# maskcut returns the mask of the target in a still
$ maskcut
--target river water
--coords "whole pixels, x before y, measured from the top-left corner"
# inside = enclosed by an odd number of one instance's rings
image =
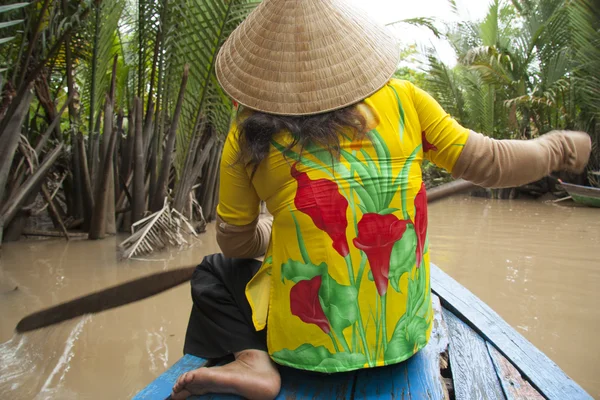
[[[204,255],[217,251],[213,228],[209,226],[208,232],[200,236],[192,248],[182,251],[174,250],[138,260],[117,262],[116,237],[98,241],[76,240],[66,243],[62,240],[26,241],[4,245],[0,261],[0,397],[15,399],[128,399],[181,357],[185,330],[190,309],[189,285],[183,285],[144,301],[23,335],[14,335],[13,329],[20,318],[39,309],[131,279],[178,266],[196,264]],[[509,323],[545,353],[594,397],[600,398],[600,342],[597,338],[600,325],[600,210],[574,206],[567,203],[554,204],[535,201],[514,201],[490,200],[458,196],[430,205],[430,242],[433,261],[493,308]]]

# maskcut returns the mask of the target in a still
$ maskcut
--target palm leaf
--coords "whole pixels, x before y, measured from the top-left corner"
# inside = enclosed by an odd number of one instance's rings
[[[87,53],[83,55],[82,62],[78,75],[82,77],[78,82],[83,89],[81,103],[88,116],[88,132],[92,134],[96,117],[102,106],[102,102],[109,88],[111,64],[115,53],[120,53],[117,37],[117,27],[125,4],[125,0],[105,0],[98,6],[94,6],[93,14],[90,19],[83,37],[89,39],[89,45],[86,49]]]
[[[179,0],[172,5],[169,14],[168,25],[165,29],[165,51],[168,56],[165,60],[166,82],[166,96],[170,99],[174,98],[173,90],[177,87],[176,82],[179,78],[184,63],[190,63],[190,74],[177,137],[177,148],[184,150],[188,148],[192,136],[197,133],[201,121],[211,123],[221,135],[226,133],[232,113],[231,103],[219,88],[214,75],[214,63],[216,55],[221,45],[235,28],[258,3],[245,0]],[[185,161],[185,151],[178,151],[176,166],[180,171]]]
[[[129,258],[151,253],[172,246],[180,247],[188,244],[184,234],[190,234],[197,236],[194,229],[186,218],[176,210],[170,207],[166,198],[163,208],[156,212],[146,217],[132,225],[132,235],[119,245],[122,258]]]

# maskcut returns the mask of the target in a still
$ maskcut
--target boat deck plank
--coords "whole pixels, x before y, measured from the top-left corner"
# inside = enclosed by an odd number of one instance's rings
[[[504,394],[484,340],[469,327],[448,310],[444,310],[444,318],[448,326],[450,336],[449,355],[455,394],[456,399],[474,399],[505,400]]]
[[[507,400],[544,400],[544,397],[539,394],[528,382],[523,379],[517,369],[488,342],[487,341],[487,346],[503,390]]]
[[[588,393],[569,377],[549,358],[515,330],[487,305],[476,296],[453,279],[436,266],[431,263],[431,285],[433,292],[439,296],[443,306],[469,325],[477,333],[496,347],[542,395],[551,400],[559,400],[570,399],[575,400],[592,398]]]

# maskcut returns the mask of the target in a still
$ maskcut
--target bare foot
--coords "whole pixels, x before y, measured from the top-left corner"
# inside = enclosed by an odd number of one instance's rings
[[[203,367],[186,373],[180,376],[173,388],[172,398],[175,400],[184,399],[192,395],[199,395],[209,393],[226,393],[235,394],[251,400],[272,400],[278,395],[280,388],[280,374],[266,352],[258,350],[246,350],[235,354],[236,360],[226,365],[207,368]]]

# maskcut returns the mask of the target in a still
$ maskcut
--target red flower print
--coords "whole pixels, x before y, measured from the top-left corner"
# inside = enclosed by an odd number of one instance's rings
[[[290,303],[291,313],[299,317],[303,322],[317,325],[324,333],[329,334],[330,330],[330,326],[320,303],[318,294],[322,280],[320,275],[308,280],[304,280],[300,281],[293,286],[290,292]]]
[[[298,210],[310,216],[316,226],[327,233],[333,241],[333,247],[342,257],[346,257],[350,253],[346,236],[347,222],[347,214],[348,203],[346,199],[340,194],[336,183],[326,179],[311,180],[305,172],[299,172],[296,167],[296,163],[292,166],[291,175],[298,181],[298,186],[295,198],[295,205]]]
[[[395,242],[401,239],[410,221],[404,220],[400,220],[393,214],[382,215],[374,213],[368,213],[363,215],[358,224],[358,237],[354,239],[354,245],[366,253],[379,295],[382,296],[387,292],[391,253]]]
[[[436,151],[438,150],[436,146],[432,144],[427,140],[425,132],[423,130],[422,135],[422,140],[423,150],[424,152],[428,152],[430,150]]]
[[[415,212],[414,224],[417,237],[416,264],[418,269],[420,267],[425,243],[428,223],[427,206],[427,198],[425,185],[422,181],[421,187],[414,200]]]

